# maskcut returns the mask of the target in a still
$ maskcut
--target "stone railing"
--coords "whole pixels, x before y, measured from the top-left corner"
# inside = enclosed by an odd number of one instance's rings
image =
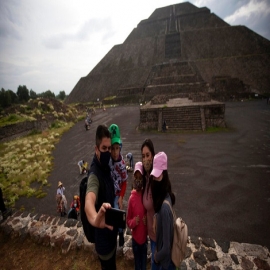
[[[81,222],[73,219],[69,219],[39,214],[33,214],[18,211],[6,220],[1,222],[0,229],[3,233],[12,237],[19,237],[22,241],[29,237],[36,243],[61,249],[62,253],[67,253],[74,248],[88,250],[96,256],[94,244],[88,242],[84,234]],[[270,255],[269,250],[265,247],[258,245],[234,242],[215,241],[214,239],[189,236],[185,260],[182,262],[181,269],[270,269]],[[124,247],[117,247],[117,256],[123,256],[127,260],[134,260],[132,249],[130,233],[128,229],[125,235],[125,242]],[[148,246],[148,261],[150,258],[150,243]]]

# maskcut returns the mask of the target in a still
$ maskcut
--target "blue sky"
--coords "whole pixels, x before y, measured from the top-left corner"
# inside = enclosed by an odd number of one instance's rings
[[[81,0],[74,1],[70,0],[0,0],[0,88],[10,89],[16,92],[19,85],[24,85],[38,93],[50,90],[57,94],[63,90],[69,94],[80,78],[87,75],[114,45],[123,43],[127,37],[140,21],[146,19],[158,8],[183,2],[185,1],[155,0],[139,0],[135,1],[123,0],[108,1],[102,0],[97,1]],[[270,41],[270,0],[193,0],[189,2],[198,7],[208,7],[211,11],[231,25],[244,25],[266,38]]]

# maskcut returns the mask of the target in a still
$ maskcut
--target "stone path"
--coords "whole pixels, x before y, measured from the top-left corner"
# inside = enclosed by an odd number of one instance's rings
[[[56,215],[55,196],[58,181],[62,181],[66,188],[66,195],[69,205],[74,194],[78,193],[79,184],[81,179],[77,165],[79,159],[85,159],[90,162],[94,152],[94,142],[96,127],[100,124],[108,124],[115,123],[119,125],[123,142],[123,153],[132,152],[136,163],[141,159],[140,148],[144,138],[151,138],[154,143],[156,152],[165,151],[168,156],[168,169],[173,189],[176,195],[176,203],[175,207],[177,215],[181,215],[189,227],[189,235],[215,239],[220,243],[230,240],[234,242],[255,244],[270,247],[270,143],[270,106],[264,101],[236,102],[226,103],[226,109],[225,116],[229,131],[214,133],[165,133],[138,131],[137,127],[139,123],[139,106],[133,106],[109,108],[104,112],[99,110],[94,117],[94,121],[89,131],[85,131],[83,121],[77,124],[63,136],[53,152],[54,158],[54,169],[48,180],[52,185],[47,190],[48,196],[42,199],[24,198],[20,199],[16,205],[17,210],[23,205],[28,212]],[[130,176],[124,204],[126,205],[130,192],[131,180]]]

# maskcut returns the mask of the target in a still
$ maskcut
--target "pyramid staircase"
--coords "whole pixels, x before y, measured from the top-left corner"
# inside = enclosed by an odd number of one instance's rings
[[[178,107],[172,108],[174,107],[163,108],[162,112],[163,116],[163,119],[165,119],[167,124],[169,128],[169,130],[202,130],[202,123],[200,106],[184,106],[182,107]]]
[[[146,81],[144,91],[144,95],[145,99],[150,99],[154,96],[163,94],[164,95],[169,94],[175,96],[188,97],[192,93],[204,93],[208,92],[208,87],[198,72],[195,66],[192,62],[177,62],[172,61],[153,66],[149,75]]]

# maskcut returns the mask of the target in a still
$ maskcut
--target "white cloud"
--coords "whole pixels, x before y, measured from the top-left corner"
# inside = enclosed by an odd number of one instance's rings
[[[250,2],[236,10],[233,14],[225,18],[224,20],[231,24],[237,24],[243,20],[247,21],[249,19],[254,16],[258,17],[258,16],[262,17],[269,16],[270,12],[270,10],[269,1],[267,5],[267,1],[261,1],[251,0]],[[254,21],[253,24],[255,23]]]

